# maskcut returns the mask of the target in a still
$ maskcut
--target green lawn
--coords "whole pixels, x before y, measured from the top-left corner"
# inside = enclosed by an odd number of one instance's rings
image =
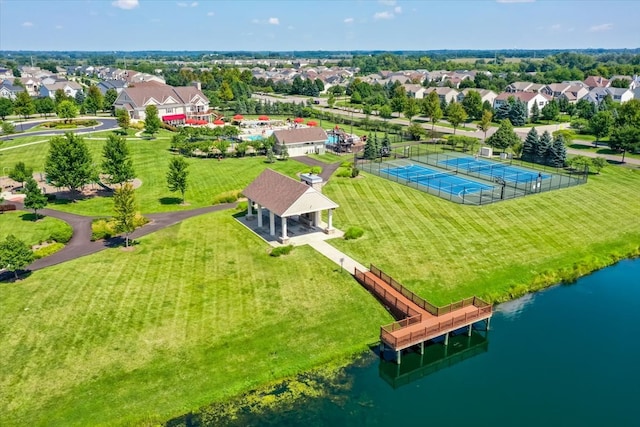
[[[569,148],[586,152],[596,153],[602,155],[610,155],[617,156],[621,158],[622,154],[616,151],[611,149],[607,146],[603,146],[601,145],[597,147],[591,145],[587,145],[575,143],[568,145]],[[640,159],[640,154],[626,152],[625,158],[629,158]]]
[[[265,163],[264,157],[230,158],[219,161],[215,159],[186,158],[189,165],[189,185],[185,197],[188,206],[179,206],[178,194],[169,192],[166,182],[166,174],[169,161],[173,155],[168,149],[170,145],[169,139],[158,139],[153,140],[135,139],[129,142],[136,174],[142,181],[142,187],[136,191],[140,212],[147,213],[196,208],[211,205],[214,197],[222,192],[244,188],[265,168],[270,167],[293,177],[298,172],[307,171],[308,167],[294,160],[278,161],[272,164]],[[47,150],[47,144],[37,144],[0,152],[0,170],[11,167],[20,160],[24,161],[36,171],[43,171]],[[110,197],[98,197],[71,203],[64,201],[57,202],[51,206],[57,209],[90,216],[110,215],[112,211],[112,201]],[[91,151],[95,162],[101,162],[102,150],[105,140],[84,138]]]
[[[49,217],[45,217],[34,222],[32,214],[22,211],[8,211],[0,215],[0,240],[5,239],[7,235],[12,234],[22,240],[30,246],[49,240],[52,235],[62,232],[71,230],[71,227],[65,222],[55,218]]]
[[[498,300],[556,282],[563,276],[574,276],[607,264],[612,253],[624,256],[634,252],[640,254],[640,171],[609,166],[598,176],[590,176],[588,184],[480,207],[458,205],[390,181],[364,173],[359,179],[332,179],[324,189],[325,193],[340,205],[335,217],[336,227],[343,229],[357,225],[365,230],[365,236],[355,241],[333,240],[332,244],[366,265],[374,263],[422,296],[440,305],[475,294],[492,300]]]
[[[326,152],[325,154],[311,154],[307,156],[309,157],[321,161],[328,164],[337,163],[335,162],[352,161],[354,156],[350,155],[341,156],[330,152]]]
[[[16,283],[0,285],[0,410],[4,425],[153,425],[208,404],[358,352],[377,339],[379,325],[392,320],[382,307],[359,285],[335,265],[306,246],[297,248],[289,255],[274,259],[267,254],[269,246],[239,223],[226,211],[194,218],[144,238],[133,252],[113,249],[39,271]]]

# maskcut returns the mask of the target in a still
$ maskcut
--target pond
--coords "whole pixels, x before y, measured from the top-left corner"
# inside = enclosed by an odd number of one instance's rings
[[[635,410],[640,398],[640,259],[624,261],[567,285],[562,285],[497,306],[489,332],[475,331],[470,338],[463,334],[453,337],[447,349],[439,342],[427,347],[423,357],[416,353],[404,354],[401,365],[383,361],[371,351],[345,370],[338,386],[330,386],[327,397],[306,399],[293,407],[260,415],[246,414],[233,425],[311,426],[432,425],[516,426],[640,426]]]

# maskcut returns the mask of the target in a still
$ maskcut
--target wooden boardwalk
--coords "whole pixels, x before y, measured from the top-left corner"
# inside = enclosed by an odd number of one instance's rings
[[[448,333],[468,326],[470,333],[473,323],[484,320],[488,323],[492,313],[492,306],[479,298],[473,297],[442,307],[436,307],[407,289],[377,268],[371,264],[370,271],[364,272],[356,269],[354,274],[357,280],[381,300],[399,320],[389,325],[381,326],[380,341],[398,353],[404,349],[441,336],[445,336],[445,345],[448,345]]]

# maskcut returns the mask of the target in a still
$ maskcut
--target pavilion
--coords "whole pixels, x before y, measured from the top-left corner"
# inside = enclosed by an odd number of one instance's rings
[[[288,242],[287,227],[287,219],[291,218],[301,223],[314,227],[321,227],[321,212],[325,210],[328,212],[325,233],[333,232],[332,220],[333,210],[339,206],[321,193],[322,178],[316,175],[308,174],[301,174],[301,182],[270,169],[266,169],[242,192],[248,198],[247,219],[252,219],[254,215],[253,208],[255,203],[257,212],[258,227],[263,227],[263,217],[268,210],[269,230],[269,236],[275,236],[276,232],[275,216],[281,217],[281,236],[277,239],[283,243]]]

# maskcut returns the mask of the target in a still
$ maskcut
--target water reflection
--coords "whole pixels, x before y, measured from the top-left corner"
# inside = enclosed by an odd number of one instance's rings
[[[402,355],[401,365],[381,359],[379,365],[379,376],[395,389],[421,379],[431,374],[475,356],[488,351],[488,331],[484,332],[473,331],[471,337],[466,334],[454,335],[450,337],[448,347],[439,342],[429,344],[425,346],[423,355],[416,351]]]
[[[520,298],[502,303],[494,307],[494,312],[503,314],[506,318],[510,320],[514,320],[518,318],[523,311],[534,302],[536,294],[526,294]]]

